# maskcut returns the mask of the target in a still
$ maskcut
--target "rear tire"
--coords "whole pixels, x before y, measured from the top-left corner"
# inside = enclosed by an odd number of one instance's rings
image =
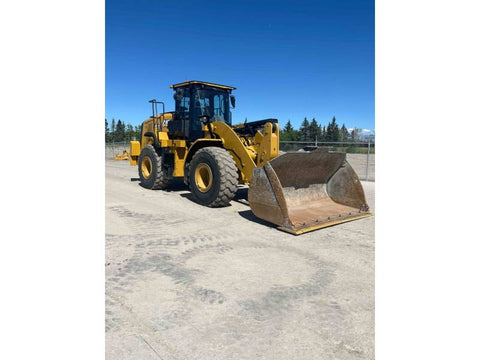
[[[194,196],[196,202],[209,207],[219,207],[228,205],[235,195],[237,188],[238,180],[237,167],[232,157],[228,151],[222,148],[216,147],[205,147],[195,153],[189,166],[189,184],[190,190]]]
[[[149,189],[164,189],[168,184],[168,179],[163,168],[162,163],[162,159],[157,153],[152,145],[148,145],[143,148],[140,154],[138,161],[138,171],[140,179],[140,183],[142,187]]]

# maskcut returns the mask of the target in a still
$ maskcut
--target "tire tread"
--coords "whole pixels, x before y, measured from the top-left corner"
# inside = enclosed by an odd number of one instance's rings
[[[225,149],[218,147],[206,147],[199,150],[193,157],[192,161],[203,152],[209,153],[214,158],[218,165],[220,173],[220,187],[219,192],[215,200],[206,206],[213,207],[222,207],[228,205],[235,195],[237,190],[237,186],[238,182],[237,177],[237,167],[232,156]],[[192,190],[192,186],[195,186],[194,181],[190,181],[190,190]]]
[[[162,158],[157,153],[152,145],[148,145],[143,149],[149,149],[145,151],[150,151],[153,156],[152,161],[156,161],[156,173],[151,175],[155,177],[154,178],[153,186],[149,188],[153,190],[164,189],[167,187],[169,180],[165,175],[163,169]],[[141,176],[141,170],[140,165],[138,169],[140,178]]]

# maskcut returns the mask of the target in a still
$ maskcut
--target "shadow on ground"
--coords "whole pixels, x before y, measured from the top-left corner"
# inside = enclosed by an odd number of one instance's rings
[[[239,211],[238,214],[245,219],[271,228],[276,228],[276,225],[261,219],[255,216],[251,210],[247,210],[243,211]]]
[[[164,191],[170,192],[187,191],[189,190],[187,185],[184,184],[183,179],[173,179],[169,184],[168,186]]]
[[[183,179],[173,179],[168,185],[166,189],[157,190],[159,189],[153,190],[155,191],[178,192],[189,191],[189,187],[183,183]],[[248,187],[239,187],[233,199],[233,201],[249,206],[248,199]],[[184,193],[180,194],[180,196],[198,204],[195,199],[192,193],[188,192],[189,193]],[[130,178],[131,182],[136,182],[137,180],[139,186],[142,186],[140,182],[140,178]],[[229,203],[226,207],[231,206]]]
[[[159,191],[174,192],[185,191],[189,191],[188,186],[185,185],[181,179],[174,179],[168,184],[167,188],[163,189],[150,189],[148,190]],[[130,178],[131,182],[139,181],[138,185],[142,187],[141,183],[140,182],[140,178]]]
[[[199,206],[205,206],[200,204],[196,201],[195,200],[194,195],[192,193],[188,192],[189,193],[184,193],[180,194],[180,196],[187,199],[191,201]],[[223,207],[224,208],[229,207],[231,206],[230,202],[229,204]],[[219,209],[222,207],[218,207]],[[189,189],[184,189],[187,190]]]
[[[233,199],[233,201],[243,204],[248,206],[248,187],[239,187]],[[182,182],[178,184],[177,183],[176,187],[172,186],[170,186],[164,191],[189,191],[188,186],[184,185],[184,183]],[[187,193],[180,194],[180,196],[186,198],[191,201],[196,203],[195,199],[192,193],[189,192]],[[224,207],[228,207],[232,205],[231,204],[229,204]]]

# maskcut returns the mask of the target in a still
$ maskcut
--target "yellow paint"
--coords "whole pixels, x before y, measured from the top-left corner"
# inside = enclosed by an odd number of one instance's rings
[[[339,224],[344,223],[363,218],[369,217],[375,215],[372,213],[362,215],[342,220],[338,220],[313,226],[302,228],[298,230],[296,230],[284,227],[278,227],[280,230],[288,232],[295,235],[299,235],[308,232],[320,229]]]
[[[168,147],[169,145],[169,140],[168,133],[161,131],[159,132],[158,133],[158,140],[160,147]]]
[[[144,156],[142,159],[141,168],[142,174],[145,179],[146,179],[150,178],[152,171],[152,164],[151,160],[149,156]]]
[[[220,88],[230,90],[234,90],[237,88],[224,85],[217,84],[199,81],[186,81],[181,83],[170,85],[170,88],[175,89],[175,88],[184,86],[192,84],[203,84],[208,86]]]
[[[143,131],[141,135],[141,140],[140,138],[141,146],[141,150],[149,144],[153,144],[153,139],[150,137],[145,137],[144,134],[148,132],[153,132],[154,134],[154,123],[152,118],[149,118],[143,122],[143,128],[142,126]]]
[[[255,142],[257,154],[256,161],[256,166],[261,167],[268,161],[278,156],[279,140],[279,130],[277,125],[274,133],[272,123],[266,123],[264,127],[263,135],[258,130],[255,136]]]
[[[165,121],[169,121],[173,119],[173,112],[166,112],[163,117],[163,114],[158,115],[159,119]]]
[[[277,125],[274,132],[272,123],[266,123],[264,126],[263,134],[258,131],[253,138],[248,136],[240,138],[230,126],[223,122],[214,122],[212,125],[212,131],[222,139],[224,146],[232,155],[237,165],[241,172],[241,177],[240,182],[247,185],[251,180],[253,176],[253,171],[255,167],[261,167],[267,162],[278,156],[279,144],[279,129]],[[237,125],[236,128],[243,127],[243,125]]]
[[[253,175],[253,169],[256,167],[254,162],[250,156],[249,153],[238,136],[231,127],[227,124],[223,122],[215,122],[211,124],[212,128],[212,131],[221,138],[225,149],[230,152],[236,164],[238,169],[240,169],[244,176],[245,183],[249,183]]]
[[[213,183],[212,179],[213,179],[212,171],[209,165],[205,163],[201,163],[196,167],[195,172],[195,184],[199,191],[204,192],[204,193],[209,191]]]
[[[115,158],[113,159],[118,160],[128,160],[130,159],[130,155],[127,150],[124,150],[122,154],[116,154]]]
[[[186,146],[186,140],[171,140],[169,144],[170,147],[181,147],[185,148]]]
[[[176,177],[183,177],[184,175],[184,171],[185,161],[187,153],[188,153],[186,148],[184,147],[177,147],[175,148],[174,149],[174,167],[173,176]]]
[[[140,148],[141,146],[139,141],[130,141],[130,156],[129,161],[130,159],[130,165],[135,166],[138,164],[138,157],[140,154]]]
[[[140,154],[140,142],[138,141],[130,141],[130,152],[131,156],[139,156]]]

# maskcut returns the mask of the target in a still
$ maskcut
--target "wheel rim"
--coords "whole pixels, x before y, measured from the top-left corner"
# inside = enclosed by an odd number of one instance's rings
[[[213,180],[212,170],[211,170],[210,166],[205,163],[201,163],[196,167],[195,172],[195,181],[197,189],[202,192],[208,192],[212,186]]]
[[[142,176],[146,179],[150,178],[152,171],[152,163],[151,159],[147,156],[146,156],[142,159],[141,166]]]

